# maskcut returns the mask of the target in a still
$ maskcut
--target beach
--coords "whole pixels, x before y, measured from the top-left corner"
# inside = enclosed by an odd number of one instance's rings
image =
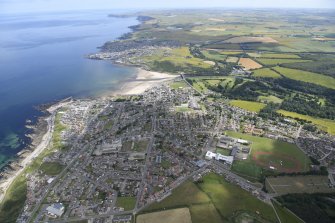
[[[123,83],[121,87],[118,91],[113,92],[112,95],[135,95],[144,93],[145,91],[166,81],[172,80],[173,79],[179,76],[180,75],[175,75],[150,71],[145,70],[141,68],[137,68],[137,75],[135,79],[131,79]]]

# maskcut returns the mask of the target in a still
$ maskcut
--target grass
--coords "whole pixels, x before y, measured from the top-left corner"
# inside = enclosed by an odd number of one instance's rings
[[[55,176],[62,172],[62,171],[65,167],[66,166],[59,164],[61,163],[55,162],[45,162],[40,166],[40,170],[41,170],[47,175],[51,176]]]
[[[210,223],[221,223],[222,221],[221,217],[217,211],[215,207],[212,203],[206,203],[204,204],[192,205],[190,208],[192,223],[200,223],[209,222],[210,219]]]
[[[302,223],[304,222],[287,209],[286,208],[281,206],[277,201],[273,200],[272,203],[281,221],[281,222],[286,223],[284,222],[295,223]]]
[[[142,152],[146,151],[148,146],[149,142],[148,140],[140,140],[142,141],[138,141],[134,142],[134,145],[133,150],[137,152]]]
[[[193,110],[193,109],[186,107],[175,107],[175,111],[178,112],[182,113],[185,112],[192,112]]]
[[[265,58],[282,59],[299,59],[301,58],[297,55],[293,54],[287,54],[271,53],[249,53],[247,54],[251,57],[260,58]]]
[[[21,175],[17,177],[13,183],[10,186],[4,198],[4,200],[0,209],[0,222],[5,223],[9,223],[16,222],[17,217],[18,217],[22,210],[23,209],[27,194],[27,184],[25,176],[22,173]]]
[[[135,208],[136,202],[136,198],[134,197],[118,197],[116,202],[116,206],[119,207],[125,208],[123,209],[126,211],[133,210]]]
[[[240,211],[250,213],[260,212],[258,217],[271,222],[276,222],[276,217],[272,207],[265,203],[259,200],[248,192],[244,190],[239,187],[228,182],[222,177],[215,174],[211,173],[203,177],[203,183],[199,183],[199,188],[206,193],[219,213],[226,221],[231,219],[233,216],[236,217],[236,212]]]
[[[177,223],[175,222],[182,223],[192,223],[190,212],[188,208],[178,208],[180,209],[175,209],[157,212],[152,213],[144,214],[137,216],[136,221],[138,223],[158,223],[156,222],[163,223]]]
[[[257,77],[272,78],[281,78],[281,75],[274,71],[269,68],[261,68],[263,69],[258,69],[253,71],[253,76]]]
[[[251,154],[247,160],[240,161],[234,162],[232,168],[236,173],[258,179],[262,176],[263,168],[268,168],[270,163],[273,165],[278,165],[279,167],[277,172],[284,172],[289,171],[285,169],[298,169],[294,172],[304,172],[309,170],[310,160],[296,145],[281,141],[277,140],[249,135],[236,132],[229,131],[225,133],[229,136],[246,140],[252,143],[251,146]],[[270,153],[267,155],[258,157],[259,162],[255,161],[252,156],[260,152]],[[290,159],[294,156],[294,162]],[[283,166],[279,165],[281,161]]]
[[[146,208],[143,212],[150,212],[183,207],[188,207],[191,213],[192,223],[196,223],[209,222],[213,223],[226,222],[240,222],[236,220],[248,213],[247,222],[253,219],[257,219],[260,222],[276,222],[276,216],[271,206],[259,200],[248,192],[235,185],[228,182],[221,176],[213,173],[210,173],[204,176],[202,182],[194,183],[188,181],[173,190],[172,194],[159,203],[155,203]],[[259,211],[259,215],[255,213]]]
[[[284,99],[281,99],[275,96],[271,95],[267,96],[259,96],[258,99],[260,102],[265,103],[273,102],[274,103],[281,104],[283,100]]]
[[[291,112],[283,110],[279,110],[276,112],[284,116],[296,119],[299,119],[307,121],[312,123],[319,127],[321,129],[329,133],[330,134],[335,135],[335,121],[333,120],[317,118],[306,115],[301,114],[293,112]]]
[[[201,51],[203,55],[207,58],[211,60],[222,61],[224,61],[227,57],[228,56],[220,53],[220,52],[212,50],[205,50]]]
[[[257,61],[264,65],[265,65],[269,66],[268,65],[272,66],[270,65],[275,65],[287,63],[293,63],[306,62],[310,62],[310,60],[293,59],[276,59],[264,58],[260,58],[262,59],[257,59]]]
[[[270,177],[266,179],[266,183],[265,185],[268,191],[272,191],[279,195],[289,194],[290,193],[330,193],[335,192],[335,189],[329,187],[329,181],[328,176],[280,176],[276,177]]]
[[[170,88],[175,89],[175,90],[180,88],[184,88],[188,86],[187,85],[184,81],[178,81],[170,83]]]
[[[319,85],[327,88],[334,89],[335,89],[335,78],[328,76],[316,73],[287,68],[279,67],[278,66],[273,69],[275,70],[288,78],[295,80],[306,82]]]
[[[232,106],[238,107],[251,112],[255,112],[257,113],[261,111],[266,105],[262,103],[258,102],[247,101],[239,100],[233,100],[228,103]]]
[[[210,200],[206,194],[200,190],[199,189],[195,184],[189,181],[187,181],[175,189],[173,190],[172,195],[171,195],[163,200],[163,201],[154,203],[146,208],[145,211],[148,212],[166,209],[170,209],[172,208],[190,206],[196,204],[208,203]]]

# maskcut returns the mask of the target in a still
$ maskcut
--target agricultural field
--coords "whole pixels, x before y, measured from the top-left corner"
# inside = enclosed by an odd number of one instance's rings
[[[256,60],[263,65],[267,66],[271,66],[276,65],[287,63],[298,63],[305,62],[303,63],[312,62],[309,60],[293,59],[276,59],[264,58],[260,58]]]
[[[222,61],[224,61],[227,57],[228,56],[220,53],[220,52],[213,50],[204,50],[200,52],[207,58],[211,60]]]
[[[297,55],[293,54],[286,54],[270,53],[248,53],[249,56],[255,58],[263,58],[280,59],[300,59],[301,57]]]
[[[182,223],[192,223],[190,212],[188,208],[178,208],[180,209],[175,209],[157,212],[139,215],[136,219],[136,223],[158,223],[156,222],[165,223],[177,223],[175,222]]]
[[[270,177],[266,178],[265,185],[267,190],[271,192],[276,194],[281,195],[292,193],[331,193],[335,192],[335,188],[329,188],[329,181],[328,176],[279,176],[277,177]]]
[[[213,223],[226,222],[241,222],[240,219],[244,219],[248,222],[252,221],[261,222],[277,222],[276,216],[272,207],[269,205],[259,200],[248,192],[235,185],[228,182],[221,176],[211,173],[203,177],[202,181],[198,183],[186,182],[174,190],[171,195],[159,203],[152,204],[144,210],[144,213],[184,207],[188,207],[191,214],[192,223],[198,223],[209,222]],[[257,211],[260,214],[256,214]]]
[[[246,70],[252,70],[262,68],[262,65],[253,60],[249,58],[240,58],[239,63],[238,61],[239,65],[243,66]]]
[[[262,174],[263,169],[268,170],[272,169],[276,172],[283,172],[287,173],[300,172],[304,172],[309,171],[311,161],[296,145],[281,141],[267,138],[254,136],[240,133],[236,132],[229,131],[225,133],[231,137],[243,139],[251,142],[251,153],[247,160],[239,161],[233,163],[232,170],[239,174],[248,176],[255,179],[259,179]]]
[[[291,79],[310,83],[319,85],[327,88],[334,89],[335,89],[335,78],[330,77],[325,75],[304,71],[293,69],[280,67],[276,66],[278,67],[272,68],[275,70],[286,77]]]
[[[238,107],[251,112],[255,112],[257,113],[261,111],[266,105],[262,103],[258,102],[247,101],[239,100],[233,100],[228,103],[232,106]]]
[[[230,56],[228,58],[227,56],[226,62],[229,63],[237,63],[239,59],[238,57]]]
[[[244,36],[240,37],[235,37],[224,41],[224,42],[229,43],[275,43],[279,42],[270,37],[257,37],[247,36]]]
[[[260,69],[254,70],[252,75],[255,77],[272,78],[281,78],[281,75],[274,71],[269,68],[264,68]]]
[[[299,114],[294,112],[291,112],[283,110],[279,110],[276,112],[284,116],[296,119],[306,120],[305,121],[313,123],[321,129],[329,133],[330,134],[335,135],[335,120],[317,118],[306,115]]]

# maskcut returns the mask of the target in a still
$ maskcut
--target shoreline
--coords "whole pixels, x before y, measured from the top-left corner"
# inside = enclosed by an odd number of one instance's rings
[[[102,95],[102,97],[111,96],[121,96],[138,95],[143,93],[147,90],[163,83],[174,79],[180,75],[178,75],[170,74],[151,71],[148,71],[142,68],[136,68],[136,76],[127,80],[123,82],[121,82],[121,85],[120,89],[109,92],[111,93],[106,93]]]
[[[20,156],[17,159],[16,164],[20,167],[6,172],[8,176],[6,179],[1,179],[0,184],[0,205],[4,201],[7,191],[18,176],[23,173],[26,168],[31,164],[33,160],[39,156],[45,149],[47,149],[52,139],[54,128],[54,120],[56,115],[56,111],[67,103],[71,103],[72,99],[67,98],[52,105],[45,110],[50,114],[38,121],[47,123],[47,131],[43,133],[43,130],[37,134],[35,136],[31,144],[29,150],[26,148],[21,151],[21,155],[25,155],[24,157]],[[33,143],[39,138],[40,138],[39,142]],[[38,122],[36,125],[39,126]],[[39,131],[38,129],[34,131]]]

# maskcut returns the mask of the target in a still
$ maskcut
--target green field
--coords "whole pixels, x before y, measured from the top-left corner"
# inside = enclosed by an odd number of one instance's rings
[[[266,178],[265,185],[267,190],[273,193],[280,195],[298,193],[335,193],[335,188],[329,188],[329,180],[327,174],[326,176],[314,175],[310,176],[284,176],[270,177]]]
[[[268,53],[249,53],[247,54],[251,57],[260,58],[283,59],[299,59],[301,58],[297,55],[293,54],[284,54]]]
[[[180,88],[184,88],[188,86],[184,81],[178,81],[170,83],[170,87],[173,89],[175,89],[175,90]]]
[[[260,96],[259,95],[258,100],[263,103],[268,103],[270,102],[279,104],[282,103],[283,99],[281,99],[275,96],[271,95],[269,96]]]
[[[228,182],[221,176],[211,173],[203,177],[203,181],[195,184],[189,181],[185,182],[174,190],[171,195],[159,203],[155,203],[146,208],[143,212],[150,212],[183,207],[189,207],[191,213],[192,223],[198,223],[209,222],[213,223],[226,222],[243,222],[238,219],[244,218],[249,222],[252,220],[256,220],[256,222],[276,222],[276,216],[271,206],[259,200],[248,192],[235,185]],[[259,215],[255,213],[259,211]]]
[[[317,118],[306,115],[299,114],[294,112],[291,112],[283,110],[278,110],[277,112],[282,115],[288,117],[304,120],[310,122],[311,122],[316,125],[321,129],[329,133],[330,134],[335,135],[335,121],[333,120]]]
[[[264,65],[275,65],[287,63],[293,63],[306,62],[310,62],[309,60],[293,59],[277,59],[263,58],[259,58],[261,59],[257,59],[257,61]]]
[[[135,208],[136,202],[136,197],[118,197],[116,202],[116,206],[119,207],[123,207],[125,211],[132,210]]]
[[[251,142],[251,154],[247,160],[239,161],[233,163],[232,170],[241,175],[250,177],[254,179],[258,179],[261,177],[264,170],[262,169],[269,169],[269,166],[275,166],[277,172],[303,172],[309,170],[310,162],[309,158],[299,149],[296,145],[281,141],[239,133],[237,132],[228,131],[226,134],[231,137],[243,139]]]
[[[281,75],[274,71],[269,68],[261,68],[263,69],[258,69],[253,71],[253,76],[257,77],[272,78],[281,78]]]
[[[266,105],[262,103],[258,102],[247,101],[239,100],[233,100],[228,103],[232,106],[238,107],[251,112],[255,112],[257,113],[261,111]]]
[[[286,208],[281,206],[277,201],[273,200],[272,202],[275,209],[282,223],[304,223],[304,222]]]
[[[316,84],[325,87],[333,89],[335,89],[335,78],[333,78],[329,76],[324,75],[310,72],[293,69],[280,67],[278,67],[278,66],[274,68],[275,70],[288,78],[300,81]]]
[[[27,194],[27,184],[25,176],[24,177],[22,173],[21,175],[17,177],[13,183],[10,186],[5,196],[1,207],[0,208],[0,222],[5,223],[11,223],[16,222],[16,220],[18,216],[22,210],[23,209]]]
[[[66,166],[59,164],[61,163],[55,162],[45,162],[40,166],[40,170],[47,175],[51,176],[55,176],[59,174],[65,167]]]
[[[204,55],[204,56],[210,60],[223,61],[227,58],[227,56],[216,51],[212,50],[204,50],[200,52]]]

